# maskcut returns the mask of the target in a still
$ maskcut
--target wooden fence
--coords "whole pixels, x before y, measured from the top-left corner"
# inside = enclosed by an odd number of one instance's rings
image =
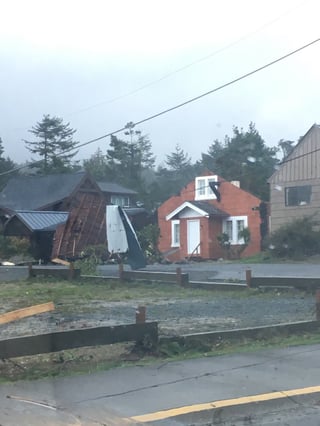
[[[246,276],[247,286],[251,288],[266,287],[292,287],[297,288],[303,290],[315,290],[320,289],[320,278],[314,277],[278,277],[272,276],[268,277],[264,276],[252,276],[251,270],[246,270]]]
[[[81,329],[44,334],[31,336],[12,338],[4,340],[0,340],[0,358],[2,359],[39,354],[48,353],[77,348],[112,344],[116,343],[133,341],[138,342],[146,342],[150,345],[156,346],[158,341],[158,322],[150,322],[148,323],[141,323],[125,325],[112,326]]]
[[[80,269],[75,269],[72,262],[69,267],[54,266],[50,267],[46,266],[34,266],[31,264],[28,265],[28,274],[29,278],[40,276],[45,277],[49,277],[70,280],[80,277]]]
[[[183,286],[187,286],[189,282],[189,277],[188,273],[182,273],[181,268],[177,268],[175,272],[169,272],[147,271],[125,271],[121,268],[119,268],[119,279],[126,281],[133,281],[137,280],[146,281],[151,281],[176,284]]]

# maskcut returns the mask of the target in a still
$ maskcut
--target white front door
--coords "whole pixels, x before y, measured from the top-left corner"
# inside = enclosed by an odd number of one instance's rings
[[[200,220],[188,220],[187,223],[187,238],[188,254],[200,254]]]

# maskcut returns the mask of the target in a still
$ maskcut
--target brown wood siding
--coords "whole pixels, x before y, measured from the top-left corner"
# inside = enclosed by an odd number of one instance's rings
[[[270,185],[271,223],[271,232],[276,231],[279,227],[288,223],[294,219],[315,214],[320,218],[320,126],[314,125],[296,147],[285,163],[281,165],[279,170],[273,174],[269,181]],[[285,206],[285,187],[303,186],[304,185],[311,185],[311,197],[310,204],[298,206]]]
[[[88,246],[106,243],[105,209],[106,205],[105,198],[101,193],[92,191],[84,192],[79,190],[72,198],[68,200],[70,213],[69,218],[66,224],[58,229],[55,236],[54,245],[52,253],[52,257],[70,258],[80,256],[82,251]]]

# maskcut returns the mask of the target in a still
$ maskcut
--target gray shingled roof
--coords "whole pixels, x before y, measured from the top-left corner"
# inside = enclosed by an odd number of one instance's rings
[[[114,194],[137,194],[137,192],[133,190],[126,188],[116,183],[110,182],[97,182],[98,185],[102,191],[107,193]]]
[[[207,202],[203,201],[189,201],[189,203],[202,210],[208,214],[210,216],[229,216],[229,214],[217,208],[211,204]]]
[[[0,207],[7,208],[13,210],[35,210],[62,200],[69,196],[76,188],[79,185],[86,174],[85,172],[77,172],[79,173],[50,175],[44,176],[18,176],[11,179],[0,194]]]
[[[128,216],[132,217],[138,215],[142,213],[147,213],[147,210],[145,208],[131,207],[128,208],[124,207],[123,209],[126,213]]]
[[[46,231],[55,230],[59,224],[65,223],[67,221],[69,213],[67,212],[45,211],[17,211],[13,218],[16,217],[22,222],[32,231]]]

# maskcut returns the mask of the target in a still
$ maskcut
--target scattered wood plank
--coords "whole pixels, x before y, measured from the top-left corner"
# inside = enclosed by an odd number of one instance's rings
[[[54,303],[52,302],[48,302],[41,304],[37,305],[33,305],[33,306],[20,309],[13,311],[8,312],[0,315],[0,324],[2,324],[10,322],[26,317],[30,316],[51,311],[55,309]]]
[[[70,262],[69,262],[65,260],[63,260],[59,258],[55,258],[51,260],[54,263],[60,264],[66,266],[70,266]]]

